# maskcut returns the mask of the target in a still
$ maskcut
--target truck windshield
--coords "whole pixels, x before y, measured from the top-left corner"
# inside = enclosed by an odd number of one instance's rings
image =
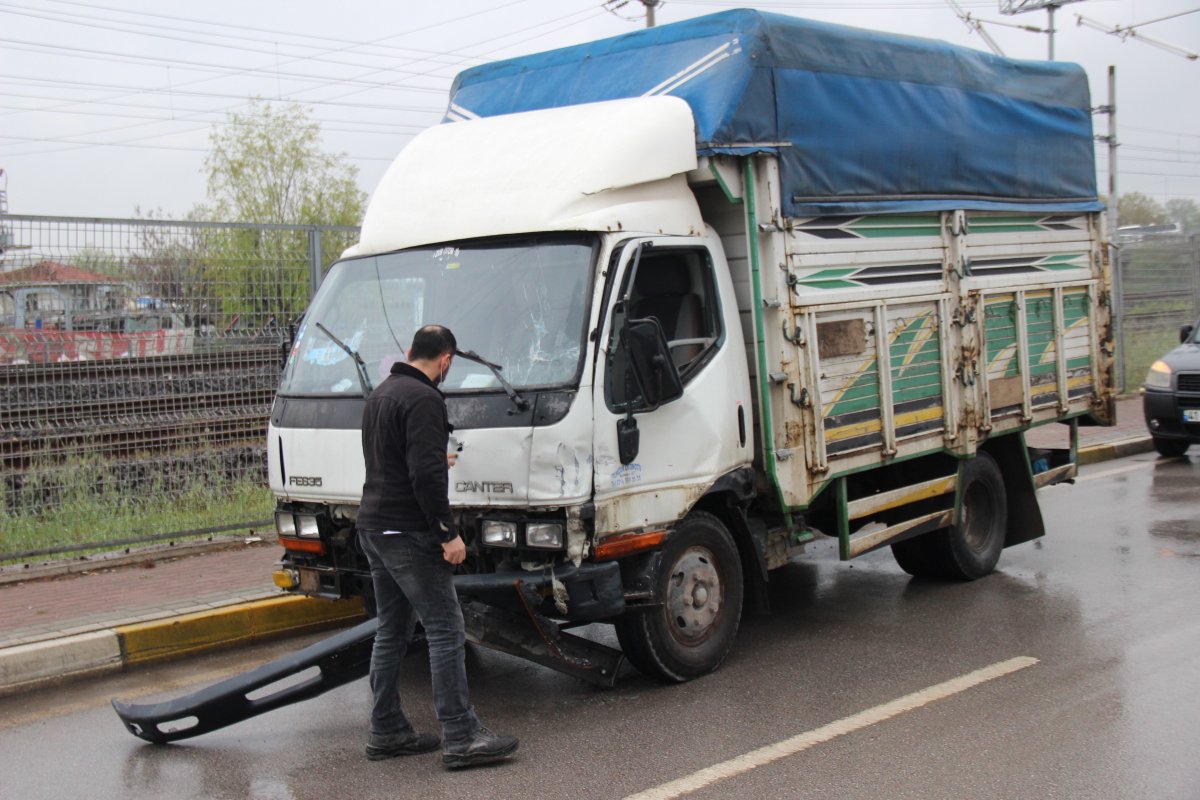
[[[440,323],[452,329],[461,350],[471,350],[501,367],[504,377],[517,389],[559,386],[578,382],[595,240],[591,235],[569,235],[526,237],[425,247],[338,262],[331,268],[304,318],[285,367],[280,395],[362,395],[362,384],[353,357],[317,327],[317,322],[363,360],[371,385],[378,385],[388,374],[393,363],[404,358],[414,332],[423,324]],[[441,388],[444,392],[504,391],[489,368],[458,357]]]

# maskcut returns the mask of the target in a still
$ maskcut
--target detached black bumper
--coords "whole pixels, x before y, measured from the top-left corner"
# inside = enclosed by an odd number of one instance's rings
[[[456,576],[455,580],[462,602],[467,640],[532,661],[601,686],[614,686],[624,655],[614,648],[574,635],[540,613],[536,607],[553,602],[554,580],[560,581],[567,592],[568,618],[578,622],[614,616],[625,606],[617,563],[556,567],[545,571]],[[182,697],[160,703],[136,704],[113,699],[112,705],[126,728],[134,735],[151,742],[164,743],[203,734],[271,710],[312,697],[367,675],[379,619],[370,619],[357,626],[277,660]],[[519,613],[502,610],[506,606],[517,606]],[[312,673],[300,680],[289,680],[302,673]]]
[[[600,563],[568,564],[540,570],[460,575],[454,576],[455,588],[462,599],[477,599],[483,603],[513,610],[530,610],[523,607],[531,598],[536,597],[545,605],[555,608],[554,582],[558,581],[566,591],[566,611],[556,607],[557,614],[573,621],[589,622],[614,617],[621,613],[625,606],[623,587],[619,566],[616,562]]]

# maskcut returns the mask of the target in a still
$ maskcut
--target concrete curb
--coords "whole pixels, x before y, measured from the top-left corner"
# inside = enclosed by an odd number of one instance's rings
[[[185,657],[202,652],[297,634],[361,620],[364,616],[361,600],[329,601],[296,596],[282,596],[231,605],[210,610],[0,649],[0,697],[70,679],[119,671],[128,667]]]
[[[1148,435],[1135,436],[1109,443],[1080,448],[1078,455],[1078,464],[1082,466],[1153,451],[1154,447],[1152,438]]]

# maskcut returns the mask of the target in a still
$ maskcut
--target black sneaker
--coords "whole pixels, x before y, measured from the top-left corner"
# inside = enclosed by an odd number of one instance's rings
[[[447,742],[443,752],[443,765],[449,769],[459,769],[497,762],[506,758],[516,751],[519,743],[517,737],[498,735],[481,726],[470,738],[454,743]]]
[[[438,748],[441,743],[440,737],[434,734],[408,731],[394,734],[371,734],[366,749],[366,754],[369,760],[381,760],[404,755],[412,755],[430,752]]]

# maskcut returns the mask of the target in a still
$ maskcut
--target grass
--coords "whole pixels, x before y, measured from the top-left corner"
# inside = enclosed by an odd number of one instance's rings
[[[1119,388],[1124,392],[1136,391],[1143,383],[1150,366],[1156,360],[1179,344],[1178,327],[1169,326],[1164,329],[1141,330],[1128,328],[1123,331],[1123,340],[1117,346],[1123,346],[1124,368],[1123,383]]]
[[[143,536],[172,533],[268,519],[273,507],[273,498],[258,470],[213,469],[213,462],[222,462],[220,453],[205,453],[139,462],[109,462],[93,456],[79,457],[52,466],[43,463],[22,474],[19,487],[10,478],[6,494],[6,517],[0,536],[0,565],[28,560],[11,558],[11,553],[70,546],[75,553],[85,550],[100,552],[127,547],[112,542]],[[178,539],[207,538],[208,533]],[[49,558],[70,557],[65,552]]]

